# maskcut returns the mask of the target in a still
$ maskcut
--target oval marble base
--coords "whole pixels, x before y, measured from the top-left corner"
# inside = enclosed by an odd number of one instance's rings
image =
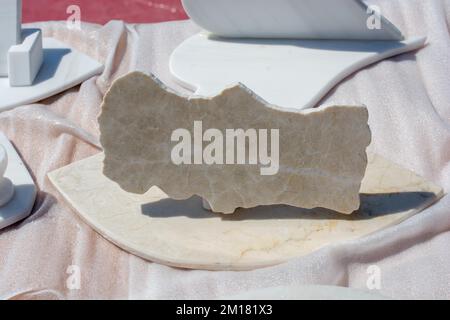
[[[10,201],[0,208],[0,230],[13,224],[27,217],[31,213],[36,197],[37,189],[32,178],[23,162],[13,146],[4,134],[0,132],[0,143],[5,149],[8,156],[8,165],[4,177],[10,180],[14,186],[14,193]]]
[[[104,154],[99,154],[50,173],[50,180],[68,202],[86,222],[106,238],[122,248],[145,259],[176,267],[215,270],[246,270],[278,264],[293,258],[307,254],[325,245],[341,241],[355,239],[400,222],[437,201],[442,195],[442,189],[406,170],[378,156],[370,156],[369,165],[361,189],[362,206],[359,211],[348,217],[325,209],[308,210],[286,206],[269,206],[243,210],[239,209],[234,215],[222,215],[212,213],[202,208],[202,199],[196,197],[183,201],[170,200],[161,190],[155,187],[143,196],[125,192],[115,183],[104,176],[102,172]]]
[[[420,48],[425,44],[426,38],[421,37],[399,41],[362,41],[340,40],[293,40],[271,39],[233,39],[217,38],[201,33],[191,37],[178,46],[172,54],[170,61],[170,69],[172,74],[179,83],[199,96],[214,97],[225,89],[240,82],[269,103],[283,108],[300,110],[314,107],[332,88],[349,75],[369,65],[390,57]]]

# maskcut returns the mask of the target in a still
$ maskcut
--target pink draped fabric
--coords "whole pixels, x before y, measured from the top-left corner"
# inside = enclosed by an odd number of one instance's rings
[[[446,197],[430,208],[399,225],[356,241],[331,245],[309,255],[275,267],[246,272],[214,272],[176,269],[145,261],[118,248],[100,236],[78,218],[77,214],[68,207],[46,177],[48,172],[100,152],[97,118],[102,97],[114,79],[133,70],[152,72],[171,88],[185,93],[171,78],[168,67],[170,53],[183,40],[197,32],[198,28],[190,21],[145,25],[128,25],[114,20],[104,26],[84,24],[81,31],[69,31],[62,22],[35,24],[44,30],[45,35],[57,38],[103,62],[106,67],[102,75],[85,81],[82,85],[39,103],[0,113],[0,128],[14,144],[27,164],[39,188],[39,193],[32,216],[0,233],[0,298],[53,298],[58,299],[103,298],[173,299],[180,298],[204,299],[237,294],[253,289],[284,285],[323,284],[366,289],[368,266],[377,265],[381,271],[381,294],[394,298],[450,298],[450,198]],[[450,181],[450,0],[380,0],[370,2],[380,5],[382,12],[408,35],[428,35],[428,46],[417,52],[402,55],[371,66],[346,79],[325,98],[322,103],[366,104],[370,113],[370,123],[374,137],[371,150],[412,170],[448,190]],[[81,271],[81,287],[77,290],[67,288],[68,268],[74,264]]]

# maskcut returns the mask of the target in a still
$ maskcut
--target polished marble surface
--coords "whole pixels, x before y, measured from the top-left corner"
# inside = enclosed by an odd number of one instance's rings
[[[155,187],[142,196],[126,192],[102,174],[104,155],[99,154],[49,173],[50,180],[67,202],[89,225],[106,238],[123,249],[148,260],[172,266],[184,268],[216,270],[247,270],[279,264],[293,258],[305,255],[325,246],[356,239],[401,222],[431,205],[443,196],[442,189],[411,172],[379,156],[370,155],[369,164],[361,189],[361,209],[349,216],[322,209],[308,210],[286,206],[269,206],[239,210],[233,215],[214,214],[202,208],[202,200],[197,197],[182,201],[171,200],[163,191]]]

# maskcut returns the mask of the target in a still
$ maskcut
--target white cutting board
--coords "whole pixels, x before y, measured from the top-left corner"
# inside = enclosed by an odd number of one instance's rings
[[[4,177],[8,178],[14,185],[14,196],[6,205],[0,208],[0,230],[13,224],[25,218],[30,214],[34,204],[37,192],[37,188],[32,178],[25,165],[12,144],[4,134],[0,132],[0,143],[5,149],[8,156],[8,165]]]
[[[95,60],[84,54],[53,38],[43,38],[44,62],[32,86],[20,87],[10,87],[8,78],[4,77],[0,78],[0,112],[8,110],[15,107],[34,103],[64,91],[79,84],[97,74],[101,73],[103,69],[103,65]]]
[[[199,96],[210,97],[216,96],[226,88],[239,83],[243,84],[267,102],[288,109],[299,110],[314,107],[331,89],[348,76],[367,66],[384,59],[420,48],[425,44],[426,38],[421,37],[398,41],[319,40],[248,39],[230,39],[218,38],[205,33],[200,33],[188,39],[175,49],[170,60],[170,69],[172,74],[179,83]]]

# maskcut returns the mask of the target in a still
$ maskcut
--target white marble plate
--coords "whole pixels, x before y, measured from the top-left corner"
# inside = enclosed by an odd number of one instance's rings
[[[17,222],[27,217],[31,213],[36,197],[37,189],[31,176],[14,147],[3,133],[0,133],[0,145],[3,145],[8,155],[8,165],[5,173],[5,177],[11,180],[15,188],[13,198],[4,206],[0,208],[0,230]]]
[[[277,264],[312,252],[326,245],[358,238],[400,222],[437,201],[443,194],[442,189],[419,177],[413,173],[378,156],[371,155],[369,164],[361,189],[362,205],[360,211],[349,216],[322,209],[308,210],[286,206],[270,206],[244,210],[240,209],[233,215],[214,214],[202,208],[202,200],[196,197],[183,201],[170,200],[161,190],[155,187],[144,195],[131,194],[124,191],[115,183],[105,177],[102,172],[104,155],[99,154],[49,173],[49,179],[66,200],[86,222],[106,238],[125,250],[146,259],[167,265],[186,268],[216,270],[248,270]]]
[[[44,62],[32,86],[24,87],[10,87],[8,78],[0,78],[0,112],[11,109],[15,107],[34,103],[64,91],[79,84],[95,75],[101,73],[103,69],[103,65],[84,54],[53,38],[43,38],[44,58]]]
[[[227,37],[272,38],[315,39],[403,40],[402,33],[382,15],[381,8],[376,12],[381,24],[376,28],[372,27],[370,16],[374,14],[363,1],[356,0],[229,0],[182,0],[185,10],[191,19],[204,29],[218,35]]]
[[[387,58],[420,48],[425,44],[426,38],[421,37],[400,41],[301,40],[263,39],[227,39],[214,37],[205,33],[200,33],[188,39],[175,49],[170,60],[170,69],[172,74],[181,85],[193,91],[199,96],[212,97],[220,93],[223,89],[240,82],[270,104],[297,110],[314,107],[331,89],[348,76],[369,65]]]

